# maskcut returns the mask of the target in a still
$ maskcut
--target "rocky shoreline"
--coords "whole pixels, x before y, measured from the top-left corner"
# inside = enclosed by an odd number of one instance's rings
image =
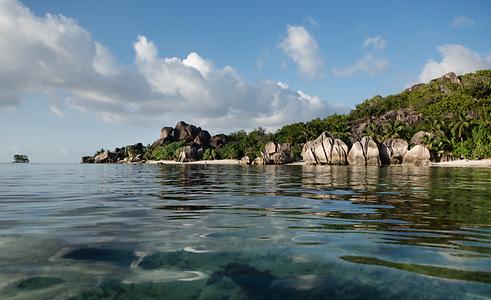
[[[423,143],[424,137],[431,133],[421,131],[416,133],[409,142],[398,138],[388,139],[380,143],[371,136],[363,136],[350,147],[343,141],[334,137],[328,132],[323,132],[319,137],[304,144],[301,153],[302,160],[295,160],[292,154],[292,146],[287,143],[276,143],[272,141],[266,143],[257,157],[244,156],[240,159],[221,159],[214,157],[215,154],[228,144],[228,137],[223,134],[211,136],[209,132],[180,120],[175,127],[163,127],[157,140],[150,145],[145,146],[141,143],[117,148],[113,151],[100,149],[94,156],[86,156],[82,158],[82,163],[123,163],[134,164],[138,163],[165,164],[189,163],[196,164],[230,164],[253,165],[282,165],[296,163],[303,163],[309,165],[353,165],[372,166],[395,165],[428,166],[438,162],[445,162],[453,159],[447,156],[438,156],[432,153]],[[449,165],[460,165],[457,163]]]

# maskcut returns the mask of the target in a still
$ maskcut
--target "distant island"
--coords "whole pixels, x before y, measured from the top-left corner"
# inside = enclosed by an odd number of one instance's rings
[[[29,160],[27,156],[25,155],[19,154],[15,154],[13,158],[14,159],[13,163],[29,163]]]
[[[212,136],[208,131],[182,121],[174,127],[162,127],[158,140],[145,146],[141,143],[122,147],[111,151],[101,149],[95,155],[82,157],[82,163],[141,163],[151,161],[170,161],[189,162],[203,160],[236,159],[243,164],[284,164],[302,160],[309,164],[391,165],[397,164],[423,165],[432,162],[450,161],[461,158],[472,159],[491,158],[491,70],[483,70],[459,76],[454,73],[449,73],[426,84],[417,84],[397,94],[383,97],[378,95],[364,101],[355,107],[350,113],[343,115],[338,114],[283,126],[274,133],[267,133],[263,128],[258,128],[248,133],[242,130],[227,135],[219,134]]]

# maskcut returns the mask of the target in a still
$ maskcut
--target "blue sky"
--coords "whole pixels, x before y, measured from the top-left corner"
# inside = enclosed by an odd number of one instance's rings
[[[32,161],[55,162],[78,162],[80,157],[102,147],[108,149],[136,142],[150,143],[157,138],[160,127],[173,125],[182,119],[208,129],[213,133],[228,132],[241,128],[249,129],[261,126],[272,130],[288,123],[322,117],[334,112],[345,112],[361,101],[374,95],[395,93],[414,83],[440,76],[449,71],[464,73],[491,67],[491,16],[491,1],[330,1],[295,2],[283,1],[194,1],[26,1],[0,0],[0,101],[0,124],[4,130],[0,135],[0,161],[10,161],[15,152],[28,154]]]

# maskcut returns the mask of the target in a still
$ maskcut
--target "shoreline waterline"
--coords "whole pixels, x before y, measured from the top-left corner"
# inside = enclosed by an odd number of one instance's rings
[[[145,162],[145,164],[151,164],[174,165],[240,165],[240,160],[230,159],[223,159],[221,160],[204,160],[189,162],[180,162],[169,160],[150,160]],[[473,160],[458,160],[447,162],[435,162],[430,164],[429,166],[440,167],[482,167],[491,168],[491,159]],[[301,166],[308,165],[303,161],[290,163],[284,165],[293,166]]]

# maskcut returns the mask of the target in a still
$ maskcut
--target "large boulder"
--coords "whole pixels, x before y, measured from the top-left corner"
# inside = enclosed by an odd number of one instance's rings
[[[333,137],[327,132],[323,132],[317,139],[308,142],[304,144],[302,151],[302,157],[304,161],[308,164],[320,164],[339,165],[343,165],[347,164],[348,146],[342,141]]]
[[[113,163],[117,161],[118,159],[118,154],[107,150],[99,154],[94,157],[94,163]]]
[[[95,161],[93,156],[86,156],[82,157],[81,163],[94,163]]]
[[[265,145],[265,149],[262,153],[262,159],[263,164],[285,164],[293,162],[293,159],[291,155],[291,146],[289,143],[277,144],[273,142],[270,142]]]
[[[150,148],[154,148],[162,145],[167,142],[171,142],[174,141],[174,128],[170,127],[163,127],[160,132],[160,138],[153,142],[153,143]]]
[[[227,140],[226,135],[222,134],[218,134],[211,137],[210,142],[210,146],[213,148],[220,148],[224,146],[227,142]]]
[[[267,156],[270,156],[276,153],[277,151],[277,144],[273,142],[268,142],[265,146],[265,151],[264,151]]]
[[[353,145],[347,156],[347,160],[350,165],[381,166],[381,161],[380,157],[379,148],[376,142],[370,137],[365,136],[359,141],[353,144]]]
[[[125,149],[126,155],[124,156],[131,158],[129,159],[133,159],[138,156],[142,157],[145,152],[145,148],[142,143],[136,143],[138,144],[130,145],[126,146]]]
[[[418,131],[418,132],[414,134],[412,138],[410,140],[410,144],[415,145],[422,145],[425,138],[426,137],[432,137],[432,135],[430,132],[422,131]]]
[[[188,124],[183,121],[181,121],[176,124],[176,126],[174,130],[174,135],[175,139],[180,141],[184,140],[186,143],[193,142],[200,130],[196,126]]]
[[[430,159],[431,157],[430,152],[425,146],[421,145],[416,145],[404,155],[403,161],[403,165],[422,166],[431,164]]]
[[[239,162],[240,165],[250,165],[251,163],[251,158],[250,160],[249,156],[244,156],[244,158],[243,156]]]
[[[266,165],[266,161],[265,161],[264,157],[257,157],[250,163],[253,165]]]
[[[160,138],[162,139],[166,139],[171,141],[174,137],[174,128],[170,127],[163,127],[160,132]]]
[[[194,140],[193,142],[198,145],[205,147],[209,146],[211,138],[211,136],[208,131],[204,130],[201,130],[197,135]]]
[[[460,84],[461,82],[460,78],[453,72],[450,72],[446,74],[441,78],[444,78],[450,80],[452,83],[456,84]]]
[[[178,161],[181,162],[189,162],[198,160],[198,149],[194,147],[190,146],[184,146],[178,150]]]
[[[393,165],[402,164],[404,155],[408,152],[408,144],[406,140],[400,139],[389,139],[384,141],[380,149],[380,156],[383,164],[389,164]]]

